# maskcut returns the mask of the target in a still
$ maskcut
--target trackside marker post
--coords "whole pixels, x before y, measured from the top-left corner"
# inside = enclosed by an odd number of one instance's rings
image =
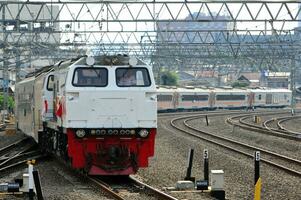
[[[208,190],[209,182],[209,161],[208,163],[209,154],[207,149],[204,149],[203,153],[204,165],[204,180],[200,180],[196,182],[197,190]]]
[[[209,157],[209,153],[207,149],[204,149],[203,153],[204,163],[204,180],[206,180],[209,184],[209,160],[208,162]]]
[[[208,127],[209,125],[208,116],[206,115],[205,114],[206,124]]]
[[[191,177],[192,165],[193,163],[194,149],[190,149],[188,160],[188,165],[186,173],[186,178],[185,176],[184,180],[189,180],[194,182],[194,180],[195,182],[194,177]]]
[[[29,189],[28,193],[29,191],[28,196],[29,194],[29,200],[33,200],[34,196],[34,192],[33,187],[34,189],[33,173],[32,174],[33,170],[33,163],[32,161],[28,161],[28,170],[29,182],[28,187],[29,185],[28,189]]]
[[[255,160],[255,175],[254,177],[255,183],[254,183],[255,185],[254,200],[260,200],[261,198],[261,185],[260,168],[260,151],[256,151],[254,156]]]
[[[38,200],[44,200],[42,192],[40,180],[39,173],[37,170],[34,170],[33,173],[34,183],[36,187],[37,197]]]

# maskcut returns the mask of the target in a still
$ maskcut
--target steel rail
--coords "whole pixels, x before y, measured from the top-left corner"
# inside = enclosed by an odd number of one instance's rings
[[[277,137],[281,137],[292,140],[301,140],[301,137],[295,134],[287,134],[287,132],[284,133],[279,131],[272,130],[253,124],[245,122],[244,120],[253,116],[248,115],[237,115],[239,116],[230,117],[226,119],[226,121],[227,123],[247,130],[259,132],[265,134],[271,135]],[[236,122],[233,120],[237,118],[239,118],[238,122]],[[262,115],[270,115],[270,113],[266,113]],[[284,113],[273,113],[276,114],[286,114]],[[271,114],[273,114],[272,112]]]
[[[155,195],[160,199],[165,200],[178,200],[178,199],[167,194],[147,184],[142,182],[135,178],[129,175],[125,181],[130,185],[130,184],[134,184],[139,186],[144,189],[146,189],[153,193]],[[99,187],[106,193],[115,199],[120,200],[125,200],[126,198],[118,194],[115,190],[110,187],[110,184],[109,184],[104,181],[100,180],[100,178],[93,176],[87,176],[87,177],[90,181],[94,183]]]
[[[41,154],[42,155],[38,155],[25,159],[22,160],[14,163],[10,165],[0,168],[0,172],[4,172],[5,171],[9,169],[13,169],[17,167],[27,163],[28,160],[37,159],[43,158],[45,156]],[[0,173],[1,174],[3,173]]]
[[[218,139],[220,140],[229,142],[235,145],[240,145],[238,146],[254,150],[260,151],[267,154],[272,155],[286,161],[293,162],[299,165],[301,165],[301,161],[296,159],[293,159],[283,155],[272,152],[268,150],[257,147],[240,142],[224,137],[220,136],[207,132],[197,129],[187,124],[187,121],[192,121],[190,120],[198,119],[198,117],[185,116],[183,117],[175,118],[170,121],[171,126],[178,130],[194,137],[217,145],[238,153],[245,155],[245,156],[253,158],[254,156],[255,155],[246,152],[227,145],[220,142],[216,141]],[[278,164],[267,159],[261,159],[262,161],[263,162],[283,170],[294,175],[299,176],[301,177],[301,171],[294,170],[282,165]],[[195,133],[186,130],[177,126],[175,122],[180,120],[184,120],[184,123],[183,121],[185,127],[208,136],[215,138],[215,141],[214,139],[210,139]]]
[[[0,163],[0,167],[4,166],[5,164],[15,159],[16,159],[22,155],[23,156],[22,154],[24,154],[33,147],[35,146],[35,144],[31,144],[27,146],[25,146],[27,147],[19,151],[15,154],[12,156],[8,158],[4,161]]]
[[[210,114],[212,117],[212,115],[233,114],[241,113],[243,111],[241,110],[237,111],[231,111],[227,112],[223,111],[188,111],[183,112],[179,111],[171,112],[160,112],[157,114],[159,118],[160,117],[168,117],[178,115],[189,115],[193,114],[197,116],[199,115],[203,115]]]
[[[285,117],[275,118],[264,121],[264,123],[263,124],[266,129],[282,133],[287,134],[296,135],[296,137],[301,137],[301,133],[289,130],[285,128],[281,125],[282,122],[287,121],[291,119],[298,118],[300,118],[301,116],[287,116]],[[275,121],[276,121],[277,121],[277,125],[278,129],[271,127],[267,124],[269,124]]]
[[[263,123],[263,127],[254,125],[246,122],[244,122],[244,119],[240,119],[239,122],[248,126],[251,126],[256,127],[259,129],[265,129],[273,133],[275,133],[275,132],[282,137],[282,136],[287,137],[289,137],[293,139],[294,140],[301,140],[301,133],[291,131],[283,128],[282,126],[282,129],[279,123],[279,120],[283,120],[290,119],[291,117],[290,115],[289,117],[285,116],[287,117],[274,118],[266,120]],[[277,124],[278,129],[271,127],[267,124],[269,124],[277,120],[278,121]],[[300,117],[299,115],[298,117]]]
[[[145,183],[144,183],[137,179],[132,176],[128,176],[130,177],[128,178],[136,184],[143,186],[143,187],[148,189],[149,190],[157,196],[158,196],[160,200],[162,199],[167,200],[178,200],[178,199],[163,192]]]
[[[230,111],[231,110],[227,111],[223,110],[224,111],[218,110],[214,110],[216,111],[190,111],[184,112],[180,111],[170,112],[160,112],[158,113],[158,117],[168,117],[178,115],[188,115],[192,116],[191,114],[195,114],[193,116],[199,116],[199,115],[203,116],[207,115],[214,116],[218,116],[234,114],[245,112],[245,116],[249,116],[251,114],[258,114],[262,112],[260,111],[248,111],[244,110]],[[274,113],[274,111],[265,111],[265,113]],[[284,112],[279,112],[282,113]]]
[[[111,189],[107,184],[100,180],[95,177],[91,177],[87,176],[88,179],[99,187],[100,187],[102,191],[103,191],[115,199],[120,200],[125,200],[125,199]]]
[[[40,151],[39,150],[35,150],[33,151],[32,151],[21,153],[17,155],[16,155],[13,157],[8,157],[4,159],[0,160],[3,162],[0,164],[0,168],[1,167],[11,164],[10,163],[16,162],[16,160],[17,160],[30,157],[35,156],[42,155]]]
[[[4,147],[0,149],[0,153],[2,153],[8,150],[13,147],[14,147],[23,142],[27,140],[28,140],[28,138],[24,138],[22,139],[21,139]]]
[[[284,119],[278,120],[278,121],[277,125],[279,129],[287,131],[292,133],[301,135],[301,134],[300,132],[296,132],[288,129],[286,128],[282,125],[281,124],[286,121],[293,119],[301,118],[301,116],[291,116],[289,117],[288,117]]]

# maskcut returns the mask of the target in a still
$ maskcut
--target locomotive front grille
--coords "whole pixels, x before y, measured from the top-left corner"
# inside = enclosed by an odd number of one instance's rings
[[[150,132],[150,129],[114,129],[102,128],[100,129],[73,129],[75,133],[79,131],[83,132],[84,130],[85,134],[85,135],[80,137],[76,134],[75,134],[77,138],[98,137],[110,137],[108,136],[115,137],[113,136],[122,137],[141,137],[139,133],[143,130],[143,131],[147,131]]]

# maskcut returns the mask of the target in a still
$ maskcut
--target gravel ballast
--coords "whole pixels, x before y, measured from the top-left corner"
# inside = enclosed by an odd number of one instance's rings
[[[149,160],[149,167],[145,169],[140,169],[135,176],[146,183],[159,189],[163,189],[167,187],[175,187],[177,180],[183,180],[186,171],[189,148],[194,148],[195,152],[192,174],[198,180],[203,179],[203,151],[205,148],[209,150],[209,165],[210,169],[223,169],[225,177],[225,190],[227,199],[253,199],[254,187],[254,164],[252,159],[207,142],[191,137],[174,129],[170,125],[170,121],[173,117],[158,117],[158,130],[156,138],[156,143],[155,156]],[[36,166],[40,173],[45,199],[73,199],[77,200],[110,199],[100,191],[72,172],[65,166],[54,159],[49,158],[38,162]],[[204,118],[188,122],[192,125],[203,130],[218,134],[261,147],[286,155],[300,159],[300,142],[275,137],[256,133],[237,128],[233,132],[233,127],[225,123],[226,117],[209,117],[210,124],[207,128]],[[262,199],[274,200],[291,199],[291,200],[300,199],[301,193],[301,179],[263,163],[261,165],[262,189]],[[169,194],[180,199],[185,199],[189,200],[200,199],[205,200],[213,199],[208,193],[192,192],[169,192]],[[4,176],[1,180],[11,180],[21,172]],[[3,140],[0,140],[0,147],[4,144]],[[8,136],[0,135],[1,139]]]
[[[241,155],[209,143],[188,136],[173,129],[169,124],[171,118],[161,117],[159,120],[158,134],[156,140],[156,153],[150,164],[149,168],[144,170],[140,170],[138,174],[151,185],[156,185],[160,188],[170,186],[174,186],[177,180],[183,179],[185,173],[189,148],[195,148],[195,158],[194,162],[193,175],[200,179],[203,177],[202,151],[206,148],[209,150],[210,158],[210,169],[223,169],[225,174],[225,187],[227,199],[253,199],[254,169],[254,165],[253,160]],[[233,131],[233,127],[225,124],[226,117],[212,117],[210,120],[210,126],[206,127],[204,118],[190,122],[202,130],[211,131],[209,132],[219,134],[252,144],[256,144],[265,148],[281,152],[287,155],[293,156],[300,159],[300,146],[298,142],[264,135],[260,136],[256,133],[239,129]],[[300,189],[301,185],[300,179],[268,165],[261,163],[262,190],[262,195],[263,199],[299,199],[301,195]],[[191,195],[187,194],[187,199],[194,199],[196,195]],[[202,199],[212,199],[207,195],[201,195]]]

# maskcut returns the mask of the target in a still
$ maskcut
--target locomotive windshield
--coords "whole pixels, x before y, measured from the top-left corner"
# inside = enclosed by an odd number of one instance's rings
[[[74,73],[73,78],[72,84],[75,86],[82,87],[105,87],[108,83],[108,70],[105,68],[95,68],[97,67],[89,68],[84,67],[82,68],[76,68]]]
[[[147,69],[145,68],[120,68],[116,69],[116,76],[117,86],[122,87],[146,87],[151,85],[150,77]]]

